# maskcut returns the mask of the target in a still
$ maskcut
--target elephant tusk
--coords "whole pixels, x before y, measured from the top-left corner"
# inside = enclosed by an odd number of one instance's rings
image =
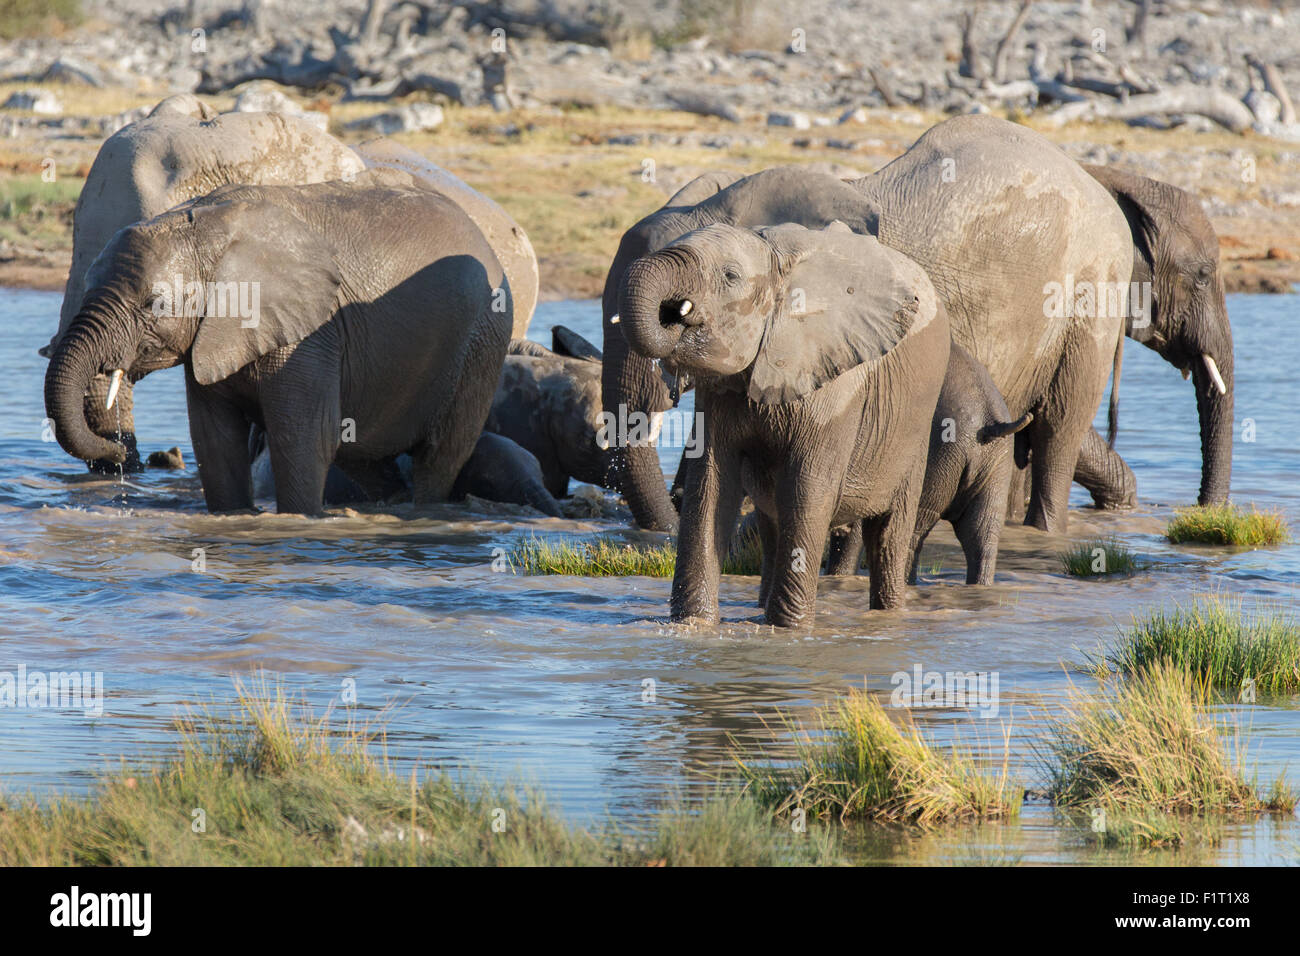
[[[1181,371],[1181,375],[1184,381],[1188,380],[1190,377],[1190,369],[1184,367]]]
[[[682,318],[686,316],[693,310],[693,303],[689,300],[684,300],[679,310],[679,314]]]
[[[117,396],[125,370],[118,368],[112,374],[106,401],[106,408],[111,410]]]
[[[610,319],[610,324],[615,325],[620,323],[620,314],[614,314]]]
[[[1201,357],[1205,367],[1220,395],[1226,395],[1226,386],[1217,367],[1214,359],[1207,353],[1202,353]]]

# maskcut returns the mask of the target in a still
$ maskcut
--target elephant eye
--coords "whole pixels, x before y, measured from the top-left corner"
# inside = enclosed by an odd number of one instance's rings
[[[728,266],[723,268],[723,277],[728,284],[734,284],[740,281],[741,276],[738,270],[733,267]]]

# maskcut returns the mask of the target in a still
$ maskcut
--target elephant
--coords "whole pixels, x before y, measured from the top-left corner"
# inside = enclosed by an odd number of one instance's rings
[[[249,510],[253,507],[248,442],[250,424],[267,430],[279,512],[318,514],[330,462],[372,462],[409,451],[413,460],[413,497],[417,503],[445,500],[482,431],[512,327],[509,285],[486,238],[457,204],[396,169],[373,169],[346,180],[300,186],[228,186],[117,233],[92,265],[82,305],[55,350],[45,380],[46,408],[61,446],[76,458],[123,461],[124,446],[95,434],[84,419],[82,395],[96,373],[135,381],[152,370],[184,364],[191,434],[207,507],[214,513]]]
[[[511,439],[537,458],[547,491],[556,498],[567,497],[570,478],[601,486],[611,484],[611,451],[601,444],[597,423],[601,411],[600,354],[589,342],[560,325],[553,330],[553,350],[528,340],[511,341],[485,429]]]
[[[276,113],[219,113],[189,93],[164,98],[146,117],[119,130],[105,141],[92,165],[74,211],[72,261],[62,303],[59,328],[42,354],[49,357],[82,305],[88,268],[117,231],[133,223],[148,219],[227,183],[295,184],[321,182],[359,173],[366,167],[359,156],[326,133],[302,119]],[[91,470],[113,472],[142,470],[134,429],[131,384],[121,382],[111,411],[105,407],[110,381],[98,375],[91,380],[85,400],[85,419],[95,434],[113,439],[128,450],[123,462],[90,459]]]
[[[507,437],[485,430],[480,436],[469,459],[465,463],[452,488],[451,500],[459,500],[470,494],[491,501],[528,505],[551,517],[564,517],[559,504],[547,489],[540,464],[533,454]]]
[[[929,533],[941,518],[951,523],[962,547],[966,562],[966,584],[993,584],[1001,531],[1004,521],[1013,466],[1012,451],[1013,437],[1032,421],[1032,412],[1012,421],[1004,399],[981,364],[962,347],[954,343],[932,420],[926,468],[911,545],[908,583],[915,586],[921,549]],[[861,524],[833,530],[827,574],[854,574],[858,566],[863,537]]]
[[[353,148],[368,168],[383,167],[396,168],[411,174],[457,204],[479,228],[493,249],[506,275],[514,300],[513,338],[524,339],[537,303],[539,288],[539,269],[536,254],[526,233],[502,207],[455,176],[417,153],[391,140],[380,138],[365,142]]]
[[[953,117],[929,130],[904,154],[873,174],[848,183],[793,167],[765,171],[743,179],[691,207],[666,207],[639,222],[624,236],[605,284],[603,406],[653,412],[667,407],[667,397],[648,360],[628,353],[613,292],[631,259],[711,222],[753,226],[788,221],[819,228],[829,209],[856,231],[872,234],[925,269],[948,314],[955,342],[970,351],[988,370],[1014,417],[1035,413],[1024,439],[1031,450],[1032,492],[1025,523],[1058,533],[1068,524],[1069,486],[1118,346],[1132,264],[1132,242],[1125,218],[1104,188],[1056,146],[1034,131],[993,117],[973,115]],[[673,507],[653,449],[628,447],[618,453],[620,486],[640,526],[663,530],[673,527]]]
[[[1087,165],[1082,167],[1111,193],[1130,226],[1135,288],[1150,290],[1150,304],[1131,301],[1126,321],[1127,336],[1152,349],[1192,379],[1195,387],[1202,455],[1202,470],[1198,501],[1201,505],[1223,503],[1229,496],[1232,460],[1234,364],[1233,342],[1220,267],[1218,238],[1197,197],[1172,185],[1110,167]],[[1089,489],[1100,506],[1127,505],[1134,501],[1135,486],[1130,469],[1095,432],[1081,453],[1075,477]]]
[[[947,367],[951,336],[945,312],[921,267],[872,238],[835,221],[819,231],[788,223],[755,231],[721,223],[702,227],[629,264],[617,300],[624,331],[634,352],[688,371],[696,382],[696,402],[704,421],[703,455],[687,475],[671,601],[672,620],[714,623],[719,619],[719,575],[745,493],[754,500],[764,555],[759,600],[768,623],[781,627],[813,622],[821,557],[829,527],[864,518],[871,571],[870,606],[877,610],[901,605],[926,462],[929,426]]]
[[[674,398],[664,374],[649,359],[630,351],[620,321],[618,297],[627,268],[636,259],[659,250],[686,233],[716,223],[750,227],[787,223],[822,229],[838,219],[860,233],[874,232],[874,207],[847,184],[830,175],[792,166],[770,169],[726,183],[730,177],[704,176],[686,185],[660,209],[633,225],[623,236],[606,278],[602,299],[603,358],[601,384],[603,411],[616,418],[633,413],[660,414],[674,405]],[[666,488],[656,449],[648,444],[627,444],[613,448],[614,483],[624,495],[639,527],[667,532],[677,526],[677,514]]]

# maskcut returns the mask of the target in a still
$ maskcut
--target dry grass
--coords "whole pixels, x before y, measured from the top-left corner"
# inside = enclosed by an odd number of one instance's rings
[[[967,819],[1003,818],[1017,816],[1024,791],[1008,781],[1006,760],[998,777],[985,776],[966,753],[936,751],[915,726],[899,727],[873,696],[853,689],[845,699],[818,712],[813,732],[785,722],[797,750],[794,762],[772,763],[737,753],[736,760],[751,795],[781,816],[800,809],[810,816],[835,818],[843,822],[854,819],[928,826]]]

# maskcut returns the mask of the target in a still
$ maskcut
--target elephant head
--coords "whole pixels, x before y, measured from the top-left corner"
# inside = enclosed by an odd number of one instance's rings
[[[629,266],[619,297],[619,312],[632,349],[645,356],[670,362],[711,387],[743,391],[751,401],[767,404],[796,401],[855,367],[873,362],[888,353],[911,329],[925,324],[937,311],[935,296],[922,270],[898,254],[887,251],[873,237],[857,234],[838,221],[819,231],[788,223],[755,231],[718,223],[693,232]]]
[[[627,269],[634,260],[655,253],[686,233],[717,223],[749,228],[788,222],[819,229],[838,219],[848,223],[856,232],[873,232],[877,219],[875,204],[844,182],[831,175],[793,166],[770,169],[730,182],[731,177],[703,176],[684,187],[661,209],[637,223],[624,234],[606,280],[603,297],[603,334],[602,401],[604,412],[617,417],[631,412],[658,413],[672,407],[684,381],[655,367],[650,359],[629,349],[619,308],[619,298]],[[615,474],[605,483],[622,491],[639,526],[652,530],[672,530],[678,518],[668,492],[656,449],[647,443],[634,443],[616,448],[611,458]]]
[[[185,363],[198,385],[212,385],[272,350],[304,339],[333,315],[340,278],[332,248],[288,209],[257,201],[261,187],[229,187],[118,232],[88,270],[82,303],[54,348],[45,381],[46,408],[61,446],[75,458],[121,463],[128,449],[96,432],[87,420],[83,398],[92,379],[105,375],[110,382],[106,404],[113,406],[119,383],[137,381],[149,372]]]
[[[1215,232],[1196,197],[1172,185],[1106,167],[1084,166],[1087,171],[1110,191],[1128,220],[1134,243],[1133,281],[1150,290],[1150,315],[1131,309],[1127,334],[1156,352],[1192,379],[1195,388],[1202,449],[1202,477],[1199,498],[1200,504],[1223,503],[1229,494],[1232,455],[1234,366],[1232,336],[1219,264],[1219,243]]]

